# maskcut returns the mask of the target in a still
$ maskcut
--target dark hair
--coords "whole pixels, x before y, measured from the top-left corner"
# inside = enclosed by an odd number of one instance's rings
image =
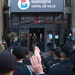
[[[24,51],[25,55],[29,55],[29,50],[25,47],[24,46]]]
[[[24,48],[22,46],[18,46],[18,45],[13,48],[13,53],[16,57],[18,60],[24,58],[25,57],[24,52]]]
[[[5,50],[5,51],[0,52],[0,73],[7,73],[15,69],[17,62],[16,57],[8,51]]]

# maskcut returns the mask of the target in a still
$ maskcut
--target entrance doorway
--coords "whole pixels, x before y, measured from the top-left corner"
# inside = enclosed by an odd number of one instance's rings
[[[31,52],[32,50],[33,52],[34,46],[38,46],[42,52],[43,50],[44,52],[44,28],[29,28],[29,49]]]
[[[49,42],[53,43],[54,45],[55,41],[54,38],[55,40],[55,31],[53,29],[53,25],[38,25],[37,27],[33,25],[25,26],[26,25],[21,25],[20,34],[20,41],[22,46],[27,47],[29,51],[33,51],[35,45],[37,45],[40,49],[42,51],[46,51],[50,50],[47,45]],[[36,39],[33,37],[35,33],[36,37]],[[40,40],[40,36],[42,33],[42,37]],[[34,41],[34,39],[35,39],[35,40]],[[34,42],[34,43],[33,44],[33,42]]]

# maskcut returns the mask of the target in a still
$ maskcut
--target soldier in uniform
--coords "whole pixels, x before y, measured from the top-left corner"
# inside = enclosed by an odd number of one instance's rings
[[[32,45],[34,51],[34,47],[37,45],[37,37],[35,32],[32,37]]]
[[[65,44],[61,46],[61,52],[56,51],[58,52],[54,52],[56,53],[54,56],[55,59],[57,57],[55,55],[59,55],[58,56],[60,60],[61,61],[58,61],[48,64],[49,66],[48,75],[72,75],[72,65],[69,59],[69,55],[72,48],[72,46],[67,44]],[[31,66],[32,64],[31,70],[33,70],[36,74],[41,75],[39,74],[45,75],[45,73],[44,73],[42,65],[40,59],[41,61],[40,55],[39,51],[40,52],[36,47],[37,51],[36,50],[37,54],[38,55],[32,56],[30,60],[31,60]],[[34,59],[35,59],[35,60],[34,61]],[[51,64],[53,65],[50,65]]]
[[[72,47],[70,45],[66,44],[64,44],[61,48],[62,53],[61,51],[60,55],[60,59],[61,61],[59,63],[53,64],[50,68],[48,72],[48,75],[50,74],[51,75],[56,75],[54,74],[61,75],[72,75],[72,65],[69,59],[69,52],[71,51]]]
[[[38,43],[39,41],[39,47],[41,51],[41,53],[44,49],[44,38],[41,32],[39,38],[39,39]]]
[[[32,51],[32,33],[30,33],[29,42],[30,42],[29,45],[29,50]]]
[[[68,37],[67,38],[67,44],[73,45],[73,38],[72,33],[69,33]]]
[[[57,48],[53,50],[53,55],[54,59],[47,62],[47,67],[46,65],[47,71],[49,71],[49,69],[56,65],[58,65],[61,60],[60,59],[60,55],[61,51],[60,48]]]
[[[13,75],[31,75],[32,72],[31,71],[29,67],[24,65],[23,62],[24,56],[25,58],[24,52],[24,48],[21,46],[15,46],[13,49],[13,54],[16,56],[17,60],[17,65],[15,69],[15,71]]]
[[[25,47],[24,46],[25,56],[23,61],[24,65],[31,65],[30,61],[29,57],[30,59],[30,54],[28,49]]]
[[[0,52],[0,75],[13,75],[13,73],[15,69],[17,62],[16,57],[8,51],[5,50],[5,51]]]

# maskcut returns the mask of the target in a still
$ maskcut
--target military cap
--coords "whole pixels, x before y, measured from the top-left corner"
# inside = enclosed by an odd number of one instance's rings
[[[55,55],[58,57],[60,57],[61,49],[60,48],[56,48],[54,51]]]
[[[0,52],[0,73],[7,73],[15,69],[17,62],[16,57],[8,51],[2,51],[4,52]]]
[[[25,55],[24,48],[21,46],[17,46],[19,45],[13,47],[13,53],[16,57],[17,59],[21,59],[25,57]]]
[[[73,48],[71,45],[67,44],[63,44],[61,47],[61,51],[68,55],[70,54],[70,52]]]

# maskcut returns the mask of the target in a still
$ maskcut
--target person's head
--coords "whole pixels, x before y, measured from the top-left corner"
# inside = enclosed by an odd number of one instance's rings
[[[8,51],[4,50],[6,51],[0,52],[0,75],[13,75],[13,73],[15,69],[17,62],[16,57]]]
[[[72,36],[72,33],[69,33],[69,36]]]
[[[71,45],[67,44],[63,44],[61,47],[61,49],[62,53],[65,58],[69,58],[70,52],[73,48]]]
[[[52,48],[50,52],[52,52],[54,57],[54,59],[59,59],[60,58],[61,50],[60,48],[54,48],[53,50]]]
[[[16,56],[17,60],[20,60],[24,58],[25,57],[24,52],[24,48],[21,46],[15,46],[13,49],[13,54]]]
[[[56,48],[53,52],[54,52],[54,59],[58,59],[62,56],[60,56],[61,52],[61,49],[60,48]]]
[[[40,36],[42,36],[42,33],[40,33]]]
[[[36,36],[36,33],[32,34],[35,36]]]
[[[25,57],[29,57],[30,56],[29,51],[26,47],[24,47]]]

